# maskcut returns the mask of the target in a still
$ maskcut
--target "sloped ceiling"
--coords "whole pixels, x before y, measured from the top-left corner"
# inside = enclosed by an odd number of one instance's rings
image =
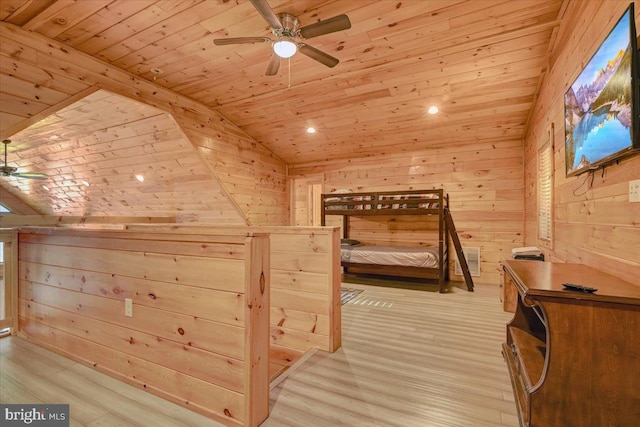
[[[47,117],[13,136],[8,155],[9,164],[18,167],[19,171],[40,172],[50,177],[43,181],[0,176],[3,186],[42,214],[80,216],[175,216],[178,221],[214,221],[218,223],[244,224],[245,222],[203,159],[170,114],[155,108],[103,90],[99,90]]]
[[[350,16],[351,29],[315,37],[306,43],[341,60],[335,68],[329,68],[299,53],[289,61],[282,60],[278,76],[264,76],[271,54],[270,43],[214,46],[213,39],[229,37],[272,37],[268,25],[248,0],[206,0],[172,1],[163,0],[103,1],[6,0],[0,8],[0,20],[47,37],[211,107],[222,114],[288,164],[307,164],[332,159],[346,159],[454,145],[467,145],[499,139],[521,139],[549,56],[549,50],[567,2],[560,0],[267,0],[276,13],[286,12],[298,16],[302,26],[341,14]],[[439,106],[441,113],[432,117],[425,113],[430,104]],[[306,134],[308,125],[317,128],[317,134]],[[63,81],[58,84],[83,85],[77,81]],[[6,120],[19,120],[7,112]]]
[[[276,13],[286,12],[298,16],[302,26],[341,14],[348,14],[352,28],[314,38],[306,42],[341,61],[331,69],[303,55],[282,61],[278,75],[270,77],[263,75],[271,55],[270,43],[215,46],[213,39],[245,36],[273,37],[265,21],[248,0],[93,0],[89,1],[3,0],[0,4],[0,133],[13,139],[9,160],[22,168],[50,174],[49,191],[40,182],[1,178],[2,185],[41,213],[64,215],[174,215],[195,220],[217,217],[215,221],[284,224],[287,219],[285,193],[286,165],[302,166],[442,147],[460,147],[522,140],[546,67],[553,65],[552,50],[568,0],[267,0]],[[115,78],[118,93],[149,102],[164,111],[100,92],[86,98],[95,85],[112,89],[104,81]],[[185,130],[187,138],[168,114],[179,96],[185,122],[173,117]],[[256,151],[250,163],[244,158],[232,165],[218,153],[231,157],[250,149]],[[205,151],[208,142],[192,132],[205,128],[216,149]],[[223,189],[216,178],[217,168],[229,178]],[[424,113],[429,105],[438,105],[441,113],[431,116]],[[145,173],[145,183],[131,180],[136,173]],[[68,143],[49,139],[56,134],[70,138]],[[199,152],[188,145],[187,137],[201,145]],[[194,188],[207,193],[189,198]],[[306,133],[308,125],[317,128],[315,135]],[[233,190],[233,201],[226,196],[224,189]],[[107,106],[91,108],[91,100]],[[250,177],[239,168],[251,169]],[[225,149],[233,139],[237,145]],[[157,88],[165,91],[155,97]]]

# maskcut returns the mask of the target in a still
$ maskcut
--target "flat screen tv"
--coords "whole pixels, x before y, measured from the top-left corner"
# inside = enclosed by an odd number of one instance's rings
[[[632,2],[564,96],[566,176],[572,176],[603,167],[638,151],[640,142],[638,135],[639,125],[638,112],[639,104],[637,64],[638,57],[634,16],[634,5]]]

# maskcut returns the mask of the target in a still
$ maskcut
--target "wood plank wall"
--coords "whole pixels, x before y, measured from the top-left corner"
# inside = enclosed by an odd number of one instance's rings
[[[230,425],[258,425],[268,414],[268,368],[269,246],[268,235],[247,232],[221,236],[181,236],[165,234],[33,229],[19,233],[19,335],[103,372]],[[125,298],[133,300],[133,317],[125,317]]]
[[[270,296],[271,306],[270,316],[271,334],[270,344],[274,351],[280,348],[303,352],[316,348],[331,352],[337,350],[341,345],[341,318],[339,248],[339,229],[335,227],[284,227],[272,226],[241,228],[223,227],[208,227],[203,225],[177,224],[175,225],[127,225],[127,229],[132,231],[172,233],[182,236],[190,236],[225,232],[236,233],[246,231],[269,233],[271,245],[271,292]]]
[[[450,195],[451,211],[463,246],[481,247],[481,276],[475,280],[480,283],[498,284],[500,280],[499,260],[510,255],[511,249],[523,245],[524,190],[522,144],[520,140],[496,140],[481,142],[471,147],[467,145],[415,150],[409,153],[399,153],[348,161],[334,160],[312,165],[293,165],[289,167],[289,175],[294,179],[323,173],[325,193],[345,188],[352,191],[378,191],[441,188]],[[424,243],[420,233],[424,232],[424,224],[415,228],[414,244]],[[384,219],[369,222],[372,234],[374,228],[382,233]],[[386,220],[391,230],[398,227],[390,216]],[[408,226],[401,234],[405,237],[413,233]],[[338,226],[334,221],[326,225]],[[461,280],[461,276],[451,276]],[[303,196],[294,193],[294,197]]]
[[[305,351],[316,348],[332,352],[341,347],[341,322],[339,229],[331,227],[269,227],[271,242],[271,345]]]
[[[159,109],[104,90],[98,90],[31,127],[17,133],[13,137],[11,158],[21,167],[42,172],[49,176],[44,185],[36,185],[30,180],[3,181],[18,195],[26,195],[28,202],[49,214],[69,216],[79,215],[106,216],[143,216],[168,215],[175,216],[178,222],[191,221],[244,224],[246,220],[239,209],[231,202],[231,198],[200,157],[197,150],[170,114]],[[135,179],[138,174],[143,176],[142,182]]]
[[[285,225],[287,216],[285,184],[286,168],[285,163],[271,153],[214,110],[146,80],[97,60],[62,44],[10,24],[0,23],[0,114],[0,132],[2,138],[9,137],[25,127],[68,105],[94,86],[158,108],[170,113],[179,125],[187,132],[226,190],[236,200],[235,205],[252,225]]]
[[[628,180],[640,179],[640,156],[624,160],[620,164],[608,166],[604,172],[596,171],[591,189],[586,181],[587,176],[565,178],[564,121],[563,95],[628,6],[629,0],[612,0],[604,2],[590,1],[574,1],[570,3],[558,33],[558,39],[550,56],[550,62],[532,118],[525,142],[526,227],[525,225],[526,245],[543,246],[548,260],[583,263],[627,280],[640,278],[640,203],[628,203]],[[536,189],[537,169],[537,149],[553,123],[555,131],[554,136],[553,237],[551,245],[546,245],[537,239],[537,194]],[[636,1],[636,26],[640,29],[640,7]]]
[[[187,130],[186,133],[216,177],[232,198],[238,208],[247,218],[248,225],[286,225],[288,220],[286,205],[286,167],[283,161],[234,127],[228,125],[223,139],[220,134],[207,127],[199,130]]]

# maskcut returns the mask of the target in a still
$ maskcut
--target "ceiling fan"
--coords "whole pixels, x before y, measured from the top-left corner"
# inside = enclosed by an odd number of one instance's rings
[[[7,161],[7,147],[12,141],[8,139],[6,139],[1,142],[4,144],[4,165],[0,166],[0,174],[4,176],[11,176],[21,178],[43,180],[48,178],[45,174],[32,172],[23,172],[25,173],[17,172],[17,167],[8,166]]]
[[[288,58],[294,55],[297,51],[331,68],[339,63],[338,59],[307,44],[303,41],[314,37],[351,28],[351,24],[348,16],[344,14],[301,27],[297,17],[288,13],[281,13],[276,15],[266,0],[249,0],[271,27],[275,40],[268,37],[248,37],[217,39],[213,40],[215,45],[228,45],[273,42],[273,53],[267,68],[265,75],[272,76],[277,74],[280,66],[280,58]]]

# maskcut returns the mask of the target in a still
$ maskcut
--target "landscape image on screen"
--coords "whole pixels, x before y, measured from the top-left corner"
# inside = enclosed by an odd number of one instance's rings
[[[570,175],[590,169],[596,163],[632,145],[632,49],[630,41],[630,12],[626,12],[576,80],[566,93],[564,98],[565,110],[565,139],[566,173]]]

